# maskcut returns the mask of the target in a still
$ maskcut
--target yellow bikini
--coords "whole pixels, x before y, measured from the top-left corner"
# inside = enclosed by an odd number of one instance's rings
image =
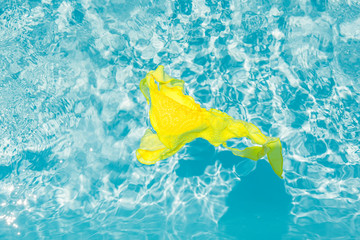
[[[185,144],[190,142],[197,138],[202,138],[208,140],[212,145],[217,146],[222,145],[232,151],[235,155],[248,158],[256,161],[261,158],[266,154],[274,172],[281,178],[283,167],[282,148],[279,138],[268,137],[262,134],[258,128],[254,125],[241,120],[236,120],[224,113],[215,109],[206,110],[196,103],[194,99],[183,92],[184,86],[184,80],[175,79],[166,74],[163,66],[159,66],[155,71],[150,71],[140,83],[140,88],[150,106],[150,120],[155,133],[148,129],[141,140],[140,147],[136,152],[137,159],[144,164],[153,164],[160,160],[167,158],[173,155],[182,148]],[[248,147],[242,150],[234,148],[227,147],[226,141],[233,138],[239,138],[246,137],[252,140],[253,143],[262,146],[256,146]]]

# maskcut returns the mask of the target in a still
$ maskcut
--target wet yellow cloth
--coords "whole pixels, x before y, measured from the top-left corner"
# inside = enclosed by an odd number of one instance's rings
[[[282,149],[280,139],[264,136],[255,125],[241,120],[236,120],[224,113],[215,109],[206,110],[196,103],[194,99],[183,92],[184,84],[183,80],[175,79],[166,74],[163,66],[159,66],[155,71],[150,71],[140,83],[140,88],[150,106],[150,120],[155,133],[148,129],[141,140],[140,147],[136,152],[137,159],[144,164],[153,164],[160,160],[170,157],[180,150],[185,144],[190,142],[197,138],[202,138],[207,140],[213,145],[217,147],[221,144],[231,150],[235,155],[251,159],[256,161],[261,158],[266,154],[271,165],[275,173],[282,178],[283,166]],[[234,148],[227,147],[226,141],[233,138],[247,137],[254,143],[262,146],[256,146],[248,147],[242,150]]]

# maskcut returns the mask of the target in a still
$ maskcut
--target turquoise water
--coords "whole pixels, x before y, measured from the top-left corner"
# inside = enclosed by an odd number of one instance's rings
[[[360,4],[358,0],[310,0],[288,1],[245,0],[223,1],[202,0],[166,2],[158,1],[87,0],[76,1],[36,0],[2,0],[0,4],[0,238],[5,239],[359,239],[360,233],[360,152],[359,148],[360,94]],[[219,109],[236,118],[254,123],[267,135],[279,137],[283,143],[284,166],[284,180],[278,179],[265,159],[255,162],[232,155],[228,150],[214,147],[202,139],[186,145],[177,155],[151,166],[142,165],[136,159],[134,153],[146,128],[150,126],[146,102],[137,85],[149,70],[153,70],[161,63],[170,75],[186,80],[186,92],[204,107]],[[241,146],[242,141],[232,142]]]

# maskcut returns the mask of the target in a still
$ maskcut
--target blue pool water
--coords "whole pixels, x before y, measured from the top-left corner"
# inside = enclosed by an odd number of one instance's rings
[[[360,130],[360,2],[356,0],[240,0],[134,1],[112,0],[1,0],[0,5],[0,239],[359,239],[360,233]],[[187,145],[176,155],[149,167],[137,161],[134,154],[146,129],[150,126],[147,104],[138,87],[141,78],[161,64],[171,76],[186,80],[186,92],[204,107],[220,109],[235,118],[254,123],[267,135],[281,138],[283,147],[284,163],[284,180],[277,177],[265,159],[255,162],[235,156],[223,148],[215,148],[204,140],[199,139]]]

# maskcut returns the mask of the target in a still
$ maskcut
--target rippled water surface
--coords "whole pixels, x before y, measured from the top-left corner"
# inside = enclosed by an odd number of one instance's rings
[[[360,95],[360,4],[358,0],[274,0],[223,0],[163,1],[83,0],[79,1],[35,0],[2,0],[0,4],[0,238],[9,239],[355,239],[360,236],[360,151],[359,147]],[[255,162],[235,156],[223,148],[215,148],[204,140],[197,140],[189,144],[176,155],[151,166],[143,165],[137,161],[134,154],[145,131],[149,126],[147,104],[138,87],[140,81],[149,70],[153,70],[161,63],[169,74],[186,81],[186,92],[205,108],[216,108],[236,118],[254,123],[267,135],[280,137],[283,145],[284,163],[284,180],[279,179],[265,160]]]

